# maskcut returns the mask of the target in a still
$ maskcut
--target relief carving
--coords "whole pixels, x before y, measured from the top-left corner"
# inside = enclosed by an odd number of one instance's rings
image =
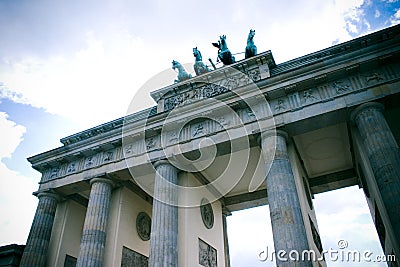
[[[335,90],[337,94],[341,94],[345,92],[350,90],[351,86],[347,82],[343,81],[336,81],[332,83],[332,86]]]
[[[373,81],[378,82],[384,80],[384,78],[382,74],[378,72],[373,72],[375,73],[372,73],[365,75],[365,77],[367,84],[368,84]]]
[[[285,103],[285,100],[281,98],[282,99],[278,99],[278,101],[276,105],[275,106],[275,111],[280,112],[278,111],[285,110],[287,107]]]
[[[69,164],[67,169],[67,173],[72,173],[76,171],[76,164],[77,163],[73,162]]]
[[[56,168],[53,168],[50,175],[50,179],[52,179],[58,177],[60,170],[60,168],[58,167],[54,167]]]
[[[166,110],[170,110],[179,105],[191,103],[201,98],[201,93],[200,89],[194,89],[194,90],[177,95],[166,99],[165,102],[164,107]]]
[[[214,221],[214,217],[213,210],[211,205],[207,199],[203,198],[201,201],[201,203],[200,210],[202,219],[204,224],[207,229],[211,229],[213,227]]]
[[[228,89],[229,90],[235,89],[235,88],[239,86],[239,79],[235,77],[228,77],[224,82],[224,87]]]
[[[203,123],[199,123],[195,125],[193,125],[192,132],[192,136],[193,138],[197,136],[201,136],[202,135],[207,134],[207,131],[203,125]]]
[[[225,128],[229,126],[231,123],[230,121],[225,119],[225,117],[220,117],[216,119],[217,123],[222,127],[220,128]]]
[[[123,247],[122,252],[121,263],[121,267],[128,267],[132,266],[139,267],[147,267],[148,265],[148,257],[145,256],[141,254],[126,247]]]
[[[124,151],[125,151],[125,155],[128,155],[133,153],[133,144],[128,144],[127,146],[126,144]]]
[[[157,141],[155,137],[151,137],[151,138],[146,139],[146,149],[149,150],[156,148],[157,144]]]
[[[229,91],[230,89],[227,87],[216,84],[210,84],[203,87],[202,86],[203,90],[204,97],[208,98],[222,94]],[[232,81],[230,83],[232,86]],[[229,84],[225,84],[228,86],[229,86]]]
[[[85,168],[89,168],[93,166],[94,164],[94,156],[90,156],[86,158],[85,161]]]
[[[254,69],[256,70],[252,70],[247,73],[251,80],[253,81],[257,81],[261,79],[261,75],[259,69]],[[248,81],[247,84],[249,83]]]
[[[305,104],[306,103],[312,102],[318,100],[318,96],[317,98],[313,93],[313,89],[311,89],[303,91],[303,96]]]
[[[151,218],[144,212],[140,212],[137,217],[136,222],[136,229],[139,236],[143,241],[147,241],[150,239],[151,227]]]
[[[248,118],[250,121],[253,120],[257,119],[256,118],[256,117],[254,113],[251,108],[246,108],[245,110]]]
[[[194,102],[204,98],[210,98],[238,88],[238,87],[247,85],[253,81],[261,80],[259,69],[254,69],[256,70],[249,71],[247,76],[243,73],[226,78],[216,82],[217,83],[211,83],[194,89],[190,91],[179,94],[165,99],[164,106],[164,110],[170,110],[175,107],[180,106]]]
[[[113,151],[108,151],[104,153],[104,155],[103,162],[107,162],[112,160],[113,158]]]
[[[199,263],[201,266],[208,267],[217,267],[217,250],[199,238]]]

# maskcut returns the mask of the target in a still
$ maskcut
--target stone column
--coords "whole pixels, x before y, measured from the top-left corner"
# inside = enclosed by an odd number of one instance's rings
[[[46,266],[47,254],[50,239],[56,210],[59,198],[56,194],[48,192],[43,192],[38,194],[39,202],[26,244],[20,264],[20,266],[26,267],[27,266]]]
[[[91,187],[90,195],[86,214],[80,246],[79,256],[77,262],[77,267],[99,267],[103,266],[106,238],[107,225],[108,219],[111,196],[111,192],[114,184],[111,180],[104,178],[95,178],[90,181]]]
[[[388,215],[392,227],[396,237],[397,242],[400,243],[400,166],[400,153],[398,145],[383,115],[384,105],[372,102],[363,104],[356,108],[351,114],[351,118],[357,127],[364,144],[367,155],[376,180],[377,185]]]
[[[266,180],[266,184],[272,227],[275,251],[277,256],[282,249],[286,254],[282,254],[280,258],[288,258],[287,262],[276,259],[277,266],[297,266],[299,267],[312,266],[311,261],[293,261],[289,259],[289,255],[290,251],[295,250],[301,255],[304,250],[309,250],[308,242],[300,204],[293,174],[289,160],[286,143],[287,133],[279,130],[275,131],[267,131],[262,133],[261,144],[265,162],[267,175]]]
[[[177,205],[178,195],[178,191],[176,186],[178,181],[178,170],[167,161],[162,159],[154,164],[156,171],[153,202],[151,233],[150,246],[149,267],[178,267],[178,209]]]

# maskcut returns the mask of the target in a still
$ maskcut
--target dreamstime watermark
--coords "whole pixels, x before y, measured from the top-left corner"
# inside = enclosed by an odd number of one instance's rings
[[[368,250],[352,250],[348,249],[348,242],[345,240],[339,240],[337,244],[338,249],[331,248],[327,250],[323,250],[321,253],[313,250],[307,250],[301,251],[293,250],[287,251],[283,250],[275,251],[270,251],[267,245],[265,250],[261,251],[258,255],[258,259],[263,262],[270,261],[272,262],[277,260],[282,262],[293,261],[319,261],[342,262],[366,262],[370,263],[377,262],[396,262],[395,255],[375,255],[372,251]]]
[[[268,138],[270,150],[268,155],[251,156],[251,135],[265,131],[275,131],[275,123],[270,106],[265,96],[254,82],[254,77],[232,67],[225,66],[223,71],[215,74],[209,78],[191,82],[189,88],[184,89],[184,83],[173,86],[169,86],[170,90],[161,89],[153,93],[158,100],[157,112],[151,110],[147,112],[135,112],[136,108],[143,102],[143,95],[147,95],[149,88],[153,89],[159,88],[157,84],[165,84],[170,70],[166,70],[156,75],[140,88],[133,98],[127,112],[122,130],[122,144],[125,161],[134,180],[149,195],[161,202],[180,207],[191,207],[200,206],[201,200],[205,197],[212,202],[222,197],[231,191],[242,179],[246,174],[252,178],[248,180],[248,192],[254,192],[264,181],[266,176],[254,174],[256,170],[262,168],[268,173],[271,166],[268,162],[272,162],[276,145],[274,138]],[[163,177],[165,172],[159,171],[157,161],[167,162],[178,170],[188,173],[199,173],[213,166],[221,153],[225,153],[224,159],[218,161],[218,171],[213,173],[213,177],[207,177],[208,182],[204,184],[187,186],[170,182],[167,177]],[[156,194],[154,186],[159,179],[163,180],[165,190],[170,190],[186,196],[177,198],[170,194]]]

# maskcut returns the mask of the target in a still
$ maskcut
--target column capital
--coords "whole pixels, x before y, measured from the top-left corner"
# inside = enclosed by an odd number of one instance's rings
[[[288,139],[288,133],[282,130],[266,130],[268,131],[263,131],[257,139],[258,142],[261,146],[261,141],[266,138],[272,136],[280,136],[284,138],[286,142]]]
[[[381,112],[385,111],[384,110],[384,105],[380,103],[374,102],[369,102],[360,105],[353,110],[350,115],[351,122],[355,123],[356,117],[362,112],[369,109],[375,109]]]
[[[59,194],[52,190],[47,190],[45,191],[40,191],[34,194],[35,195],[40,199],[42,197],[50,197],[54,199],[58,202],[61,200],[61,196]]]
[[[97,178],[92,178],[90,181],[90,185],[93,185],[95,183],[105,183],[111,185],[112,189],[115,185],[115,184],[111,179],[102,177],[95,177]]]
[[[156,169],[160,166],[163,165],[167,165],[171,167],[176,168],[176,167],[167,160],[165,159],[161,159],[163,160],[159,160],[153,163],[154,168]]]

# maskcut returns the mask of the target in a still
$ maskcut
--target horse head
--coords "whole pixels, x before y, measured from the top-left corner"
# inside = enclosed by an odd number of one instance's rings
[[[221,46],[227,45],[226,44],[226,35],[222,35],[221,37],[220,35],[220,40]]]
[[[197,48],[196,46],[194,49],[193,47],[193,54],[196,59],[196,61],[202,61],[202,57],[201,53]]]
[[[178,79],[174,80],[174,83],[177,83],[188,79],[191,78],[191,75],[186,72],[186,71],[181,64],[177,61],[173,60],[172,63],[172,68],[173,70],[178,69]]]
[[[220,35],[220,42],[219,40],[220,46],[220,50],[223,51],[227,50],[228,49],[226,41],[226,35],[222,35],[221,37]]]
[[[255,34],[255,30],[251,29],[248,36],[248,40],[252,40],[254,38]]]
[[[176,68],[180,68],[178,67],[182,65],[178,62],[174,60],[172,62],[172,69],[175,70]]]
[[[254,43],[254,41],[253,39],[255,35],[255,30],[251,29],[248,35],[247,41],[247,45],[245,51],[245,57],[246,59],[254,56],[257,54],[257,48]]]

